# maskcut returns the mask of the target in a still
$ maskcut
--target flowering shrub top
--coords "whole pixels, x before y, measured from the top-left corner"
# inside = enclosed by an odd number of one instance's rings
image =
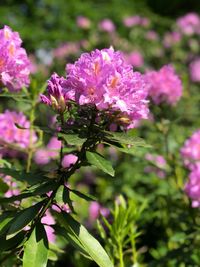
[[[146,98],[147,96],[147,87],[144,78],[140,73],[132,71],[132,66],[126,63],[125,62],[120,52],[115,52],[113,48],[109,48],[111,49],[96,50],[90,53],[86,53],[82,54],[78,61],[73,64],[67,64],[66,68],[67,74],[67,87],[75,91],[75,101],[81,105],[88,104],[94,104],[98,110],[108,110],[111,112],[119,112],[121,117],[126,117],[128,124],[128,128],[134,127],[136,122],[141,119],[146,119],[148,114],[148,110]]]
[[[8,26],[4,26],[4,28],[0,30],[0,83],[7,87],[11,91],[18,91],[24,86],[29,86],[30,63],[25,50],[21,46],[22,41],[18,33],[11,30]]]
[[[182,95],[182,86],[181,81],[175,72],[174,68],[170,65],[165,65],[158,71],[149,71],[146,75],[147,80],[149,87],[149,95],[152,99],[155,104],[160,104],[161,102],[165,102],[170,105],[172,105],[176,104],[181,97]]]

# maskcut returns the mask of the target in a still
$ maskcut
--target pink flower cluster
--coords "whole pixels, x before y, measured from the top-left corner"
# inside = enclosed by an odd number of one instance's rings
[[[181,149],[181,155],[183,159],[185,166],[191,170],[194,169],[197,163],[200,164],[200,129],[196,131],[195,131],[190,138],[185,141],[184,145]]]
[[[164,36],[163,43],[166,48],[169,48],[176,44],[180,42],[182,37],[180,32],[176,31],[172,31],[174,32],[167,32]]]
[[[184,16],[179,18],[177,21],[177,26],[179,27],[180,31],[186,35],[200,34],[200,18],[198,14],[194,13],[189,13]]]
[[[80,105],[87,104],[95,104],[98,110],[108,110],[112,112],[116,111],[120,112],[121,116],[127,118],[129,121],[129,128],[133,128],[138,120],[148,118],[148,110],[146,98],[147,96],[147,86],[144,77],[138,72],[133,72],[132,66],[126,63],[121,53],[119,52],[115,52],[113,48],[108,48],[110,49],[96,50],[90,53],[85,53],[73,64],[67,64],[66,68],[67,74],[67,87],[75,91],[75,99]]]
[[[6,144],[12,144],[16,145],[20,148],[26,148],[29,146],[30,142],[30,129],[29,131],[30,123],[22,112],[18,112],[7,110],[5,112],[0,114],[0,134],[1,132],[0,142],[1,146],[5,146],[6,148]],[[32,143],[34,143],[37,141],[37,137],[35,132],[32,132]],[[5,149],[3,147],[3,151],[0,152],[3,154],[8,152],[10,156],[10,151],[7,149]],[[26,128],[28,129],[21,129],[17,128],[15,124],[17,124],[22,127]]]
[[[191,198],[192,202],[192,207],[195,208],[200,207],[200,164],[197,164],[194,169],[190,172],[189,176],[189,180],[186,183],[184,189],[189,198]]]
[[[192,81],[195,82],[200,82],[200,57],[197,58],[193,61],[190,63],[189,68],[190,76]]]
[[[176,104],[181,97],[182,95],[182,84],[180,79],[176,73],[175,72],[174,68],[170,65],[165,65],[158,71],[150,71],[146,73],[146,77],[148,85],[149,85],[149,95],[152,99],[155,104],[159,104],[163,102],[165,102],[170,105],[172,105]]]
[[[148,112],[147,99],[148,89],[144,77],[138,72],[133,72],[132,66],[126,63],[121,53],[119,52],[115,52],[113,48],[97,50],[90,53],[85,53],[73,64],[67,64],[66,66],[67,78],[60,77],[54,73],[49,81],[47,89],[48,96],[41,95],[42,102],[55,108],[60,111],[64,111],[64,102],[66,105],[68,100],[75,100],[79,105],[90,104],[94,104],[99,111],[107,110],[110,112],[118,112],[125,122],[128,128],[133,128],[139,120],[148,118]]]
[[[29,86],[30,62],[25,51],[21,46],[22,41],[18,33],[11,30],[8,26],[4,26],[4,28],[0,30],[0,85],[7,87],[11,91],[18,91],[24,86]]]
[[[190,138],[186,140],[184,145],[181,149],[181,155],[183,159],[183,161],[186,167],[190,170],[189,179],[186,183],[184,188],[186,193],[192,200],[192,207],[200,207],[200,148],[200,130],[198,130],[194,132]]]

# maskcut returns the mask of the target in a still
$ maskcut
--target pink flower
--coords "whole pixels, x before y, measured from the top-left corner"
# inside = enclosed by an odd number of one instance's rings
[[[98,26],[101,31],[104,31],[110,33],[115,31],[115,26],[113,22],[109,19],[105,19],[101,21]]]
[[[50,226],[55,224],[55,220],[49,211],[48,209],[45,214],[41,220],[42,223],[45,224],[45,229],[47,236],[49,242],[51,243],[55,243],[56,237],[54,231],[54,229]]]
[[[182,37],[180,32],[175,32],[176,31],[172,32],[167,32],[164,36],[164,38],[163,43],[166,48],[169,48],[176,44],[180,42]]]
[[[68,75],[66,86],[75,92],[75,99],[80,105],[89,104],[95,104],[98,110],[108,110],[111,112],[120,112],[121,116],[126,119],[129,128],[133,128],[138,120],[145,119],[148,117],[148,110],[146,98],[147,96],[147,87],[144,77],[138,72],[133,72],[132,66],[126,63],[121,53],[119,52],[115,52],[113,48],[108,48],[110,49],[96,50],[90,53],[86,53],[82,54],[78,61],[73,64],[67,64],[66,69]]]
[[[42,94],[40,96],[42,102],[48,105],[51,105],[54,109],[59,111],[60,112],[64,112],[66,108],[66,101],[70,99],[73,99],[73,95],[72,91],[68,90],[67,89],[65,86],[66,81],[67,80],[62,77],[59,77],[55,72],[48,81],[47,91],[48,95],[49,96],[46,96]]]
[[[200,18],[198,14],[194,13],[189,13],[184,16],[179,18],[177,21],[177,25],[183,34],[184,33],[186,35],[191,35],[196,33],[199,34],[200,32]]]
[[[151,40],[158,40],[159,39],[158,35],[155,31],[151,30],[147,32],[146,35],[146,39]]]
[[[86,17],[82,16],[78,16],[76,22],[78,27],[84,29],[89,29],[91,25],[91,21]]]
[[[196,167],[196,163],[200,163],[200,130],[198,130],[194,132],[190,138],[185,141],[184,145],[181,149],[181,155],[183,159],[185,166],[189,168],[191,170]]]
[[[158,177],[162,179],[166,177],[166,172],[165,170],[167,166],[167,163],[165,159],[162,155],[156,155],[148,153],[148,154],[145,155],[145,159],[151,162],[154,166],[146,166],[144,170],[147,173],[155,173]]]
[[[160,104],[161,102],[165,102],[170,105],[172,105],[176,104],[181,97],[182,95],[182,84],[180,79],[175,72],[174,68],[170,65],[165,65],[158,71],[151,71],[147,72],[146,77],[149,87],[149,95],[152,99],[155,104]]]
[[[3,195],[8,198],[14,196],[19,195],[20,193],[17,183],[12,180],[13,178],[11,176],[6,175],[3,179],[5,183],[9,186],[9,190]]]
[[[78,157],[72,154],[67,154],[69,155],[65,155],[62,161],[62,166],[65,168],[71,167],[70,166],[75,164],[78,158]]]
[[[59,155],[59,151],[61,147],[61,141],[59,141],[56,137],[52,137],[47,145],[47,147],[45,148],[38,149],[35,154],[34,159],[37,164],[42,165],[48,164],[52,159],[56,159]]]
[[[125,58],[128,64],[130,64],[134,67],[138,68],[142,66],[143,66],[144,62],[144,61],[143,57],[139,51],[134,51],[129,54],[125,54]]]
[[[27,56],[26,51],[21,46],[22,41],[18,33],[11,30],[8,26],[4,26],[4,28],[0,30],[0,84],[6,87],[11,91],[18,91],[24,86],[28,86],[30,82],[29,77],[31,66],[30,61]]]
[[[131,27],[137,25],[139,25],[141,20],[141,17],[139,16],[131,16],[129,17],[125,17],[123,20],[123,24],[127,27]]]
[[[200,207],[200,165],[198,164],[197,163],[195,167],[189,175],[189,179],[186,183],[184,189],[189,198],[191,198],[192,202],[192,206],[193,208]]]
[[[109,214],[110,213],[108,209],[104,207],[101,206],[98,202],[94,201],[92,201],[89,207],[89,218],[90,222],[93,222],[99,218],[100,214],[104,216],[105,217],[107,217]]]
[[[189,68],[191,80],[194,82],[200,82],[200,57],[198,58],[197,58],[193,61],[190,63]]]
[[[6,148],[6,143],[11,144],[17,145],[21,148],[26,148],[29,146],[30,142],[30,133],[29,126],[30,128],[30,123],[22,112],[18,113],[14,111],[6,110],[5,112],[0,114],[0,133],[1,137],[0,138],[0,144],[5,146]],[[32,143],[34,143],[37,141],[37,137],[35,133],[36,132],[32,132]],[[17,124],[22,127],[26,128],[28,129],[21,129],[17,128],[15,124]],[[10,155],[10,150],[6,149],[2,151],[4,152],[2,153],[9,153]]]

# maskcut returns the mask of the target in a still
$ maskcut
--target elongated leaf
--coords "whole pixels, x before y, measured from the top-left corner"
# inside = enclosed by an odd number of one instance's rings
[[[86,154],[87,159],[90,164],[93,165],[102,170],[106,173],[107,173],[112,176],[114,176],[114,172],[115,173],[113,168],[110,162],[108,161],[102,156],[96,153],[94,153],[87,151]]]
[[[16,212],[10,211],[5,211],[4,213],[0,215],[0,235],[2,235],[7,231],[10,226],[10,223],[16,214]]]
[[[85,138],[81,138],[77,135],[73,134],[69,134],[59,133],[58,136],[59,137],[63,139],[68,143],[66,144],[81,146],[86,140]]]
[[[42,201],[35,205],[23,210],[19,212],[11,222],[11,225],[7,233],[9,235],[14,233],[17,232],[22,229],[29,223],[33,220],[38,213],[42,206],[44,202]]]
[[[17,170],[9,168],[0,168],[0,173],[1,173],[12,176],[14,178],[17,180],[22,181],[24,182],[25,180],[28,184],[32,185],[36,184],[40,182],[49,181],[49,180],[46,176],[45,177],[43,172],[27,173],[25,171]]]
[[[66,229],[72,239],[72,236],[74,240],[78,240],[81,244],[81,248],[85,248],[84,249],[89,256],[101,267],[114,267],[114,266],[103,248],[97,240],[88,232],[86,228],[74,219],[73,217],[66,213],[62,212],[63,213],[58,214],[58,219],[61,224]],[[76,245],[78,245],[78,242],[76,242]]]
[[[85,199],[87,201],[96,201],[96,198],[88,194],[84,194],[78,191],[73,189],[69,189],[69,191],[73,193],[79,197]]]
[[[23,232],[19,232],[18,234],[11,238],[7,240],[6,237],[6,235],[0,236],[0,251],[3,252],[1,251],[12,250],[14,248],[15,248],[20,245],[23,241],[25,236],[25,231],[21,231]]]
[[[47,266],[48,256],[48,242],[45,230],[43,225],[41,224],[37,224],[30,237],[26,243],[25,242],[25,246],[23,258],[23,267],[45,267]]]
[[[124,144],[131,145],[136,147],[140,146],[145,147],[150,147],[150,146],[146,144],[146,143],[142,138],[136,137],[131,136],[125,133],[121,133],[113,132],[114,133],[109,133],[109,138],[110,140],[118,142]]]

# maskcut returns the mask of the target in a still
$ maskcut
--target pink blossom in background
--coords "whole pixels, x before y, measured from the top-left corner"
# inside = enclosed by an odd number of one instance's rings
[[[199,34],[200,32],[200,18],[198,14],[194,13],[189,13],[184,16],[177,19],[177,25],[181,32],[185,34],[186,35]]]
[[[110,109],[110,112],[119,111],[122,117],[128,118],[127,128],[133,128],[138,120],[147,119],[149,112],[146,99],[148,91],[147,85],[143,76],[138,72],[133,72],[131,65],[126,63],[121,52],[115,52],[113,48],[108,49],[99,50],[97,49],[90,53],[85,53],[73,64],[67,64],[66,68],[67,74],[67,87],[71,88],[75,93],[75,99],[80,105],[87,104],[95,104],[98,110]]]
[[[89,207],[89,218],[90,222],[93,222],[98,219],[101,214],[103,216],[106,217],[108,216],[110,212],[109,213],[109,209],[106,208],[101,206],[98,202],[94,201],[92,201]]]
[[[69,42],[62,44],[58,47],[56,48],[52,51],[53,57],[59,59],[63,59],[68,56],[71,55],[75,55],[80,53],[80,44],[75,42]]]
[[[3,181],[9,186],[9,190],[3,195],[8,198],[14,196],[19,195],[20,193],[17,183],[12,180],[14,179],[10,176],[7,175],[3,177]]]
[[[101,31],[104,31],[110,33],[115,31],[115,26],[113,22],[109,19],[105,19],[101,21],[98,26]]]
[[[190,63],[189,68],[190,76],[192,81],[195,82],[200,82],[200,57],[198,58],[195,59],[195,60]]]
[[[65,168],[71,167],[70,166],[75,164],[78,158],[77,156],[72,154],[67,154],[69,155],[65,155],[62,161],[62,166]]]
[[[30,123],[22,112],[18,112],[7,110],[3,113],[0,113],[0,142],[1,146],[5,146],[6,148],[6,143],[11,144],[17,145],[21,148],[26,148],[29,146],[30,142],[30,132],[29,127],[30,129]],[[37,137],[35,132],[32,132],[32,143],[34,143],[37,141]],[[10,149],[5,148],[4,150],[4,147],[1,153],[9,153],[10,155]],[[28,129],[20,129],[15,126],[15,124],[17,124],[22,127],[26,128]]]
[[[147,32],[145,36],[146,38],[146,39],[154,41],[152,40],[158,40],[159,38],[158,34],[154,31],[152,30],[151,30]]]
[[[0,30],[0,84],[6,87],[11,91],[19,91],[24,86],[28,86],[30,82],[29,80],[30,68],[30,61],[27,56],[25,49],[21,47],[22,40],[17,32],[13,32],[8,26],[4,26],[4,28]]]
[[[138,51],[134,51],[129,54],[124,54],[125,58],[127,63],[132,65],[134,67],[138,68],[143,66],[144,62],[144,60],[142,54]]]
[[[155,173],[158,177],[162,179],[166,177],[166,173],[165,169],[167,168],[167,163],[165,159],[162,155],[156,155],[148,153],[148,154],[145,155],[145,159],[151,162],[154,166],[146,166],[144,170],[147,173]]]
[[[186,183],[184,189],[189,198],[191,198],[192,202],[192,207],[195,208],[200,207],[200,164],[196,164],[195,168],[193,169],[189,175],[189,179]]]
[[[143,17],[136,15],[134,16],[129,16],[124,18],[123,20],[123,24],[127,27],[132,27],[136,25],[139,25],[145,27],[149,26],[150,22],[148,18]]]
[[[152,99],[155,104],[159,104],[163,102],[165,102],[170,105],[174,105],[178,102],[182,95],[182,84],[180,79],[171,65],[165,65],[158,71],[151,71],[147,72],[145,76],[147,82],[149,86],[149,95]]]
[[[91,26],[91,21],[86,17],[82,16],[78,16],[76,20],[76,23],[79,28],[85,29],[89,29]]]
[[[61,147],[61,141],[59,141],[56,137],[52,137],[46,147],[47,148],[43,148],[39,149],[35,152],[34,159],[37,164],[42,165],[48,164],[52,159],[54,159],[58,158],[59,154],[59,151]]]
[[[182,36],[180,32],[175,32],[175,31],[173,32],[168,32],[164,35],[163,44],[166,48],[169,48],[178,43],[181,41]]]
[[[198,129],[198,130],[194,132],[190,138],[186,140],[183,146],[180,151],[185,165],[187,167],[191,170],[195,167],[197,163],[200,163],[200,129]]]
[[[50,226],[55,224],[55,220],[49,211],[48,209],[43,217],[42,216],[41,222],[42,224],[46,224],[44,225],[48,240],[51,243],[55,243],[56,237],[54,231],[54,229]]]
[[[136,15],[137,16],[133,16],[125,17],[123,20],[123,24],[127,27],[131,27],[137,25],[139,25],[141,20],[141,17]]]

